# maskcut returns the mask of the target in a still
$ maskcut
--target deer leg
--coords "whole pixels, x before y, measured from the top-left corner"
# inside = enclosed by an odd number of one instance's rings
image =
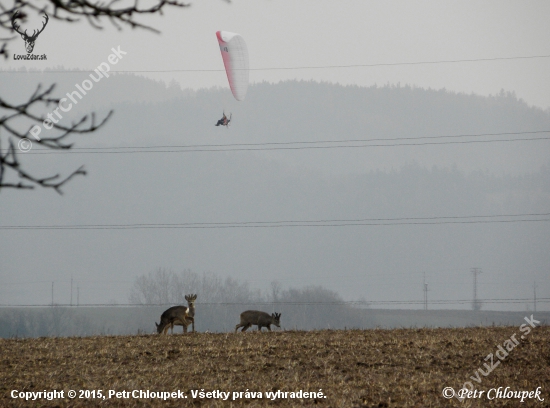
[[[253,325],[250,323],[246,323],[248,324],[244,325],[243,329],[240,331],[244,332]]]
[[[192,332],[195,332],[194,323],[194,317],[187,316],[187,320],[192,326]]]

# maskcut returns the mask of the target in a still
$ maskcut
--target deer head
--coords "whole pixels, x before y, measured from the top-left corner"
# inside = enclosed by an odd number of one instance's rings
[[[186,295],[185,298],[187,300],[188,304],[188,312],[189,316],[194,317],[195,308],[194,304],[197,298],[197,295],[195,294],[189,294],[191,295]]]
[[[25,42],[25,45],[27,53],[32,53],[36,40],[38,36],[44,29],[47,24],[49,19],[48,14],[44,13],[45,20],[41,29],[37,30],[33,30],[33,35],[28,35],[26,30],[23,32],[20,31],[20,25],[15,20],[20,17],[18,9],[13,15],[11,20],[13,29],[18,33],[19,33]]]

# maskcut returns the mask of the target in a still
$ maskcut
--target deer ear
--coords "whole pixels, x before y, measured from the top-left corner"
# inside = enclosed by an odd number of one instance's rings
[[[155,322],[156,327],[158,328],[159,326],[160,325]]]

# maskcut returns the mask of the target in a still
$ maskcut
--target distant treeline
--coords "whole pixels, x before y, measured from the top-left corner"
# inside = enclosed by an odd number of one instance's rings
[[[233,332],[239,320],[239,314],[246,309],[277,310],[281,312],[281,329],[272,327],[272,330],[349,329],[356,328],[367,329],[416,328],[494,326],[507,326],[518,327],[525,322],[524,318],[532,316],[543,325],[548,325],[550,321],[550,312],[510,312],[455,310],[402,310],[360,309],[342,305],[329,306],[309,305],[276,305],[254,304],[232,305],[203,305],[197,304],[196,319],[196,330],[200,332]],[[169,306],[103,307],[54,306],[38,308],[0,308],[0,338],[14,338],[76,336],[156,334],[154,322],[159,322],[160,315]],[[178,335],[182,335],[182,326],[176,326],[174,332]],[[255,326],[247,331],[256,330]]]
[[[36,308],[0,308],[0,338],[21,337],[115,335],[155,333],[155,322],[159,322],[161,313],[170,306],[177,304],[186,304],[185,294],[194,293],[198,294],[195,318],[197,332],[233,332],[242,311],[253,309],[281,313],[281,329],[292,330],[369,328],[422,327],[455,327],[505,325],[518,326],[524,323],[524,317],[532,314],[543,325],[550,323],[550,312],[496,312],[449,310],[377,310],[366,308],[366,303],[359,306],[346,303],[338,293],[319,286],[283,289],[279,282],[272,282],[268,290],[251,289],[249,284],[229,277],[224,279],[213,273],[197,273],[187,270],[177,273],[162,268],[148,274],[138,277],[132,286],[129,299],[135,306],[84,307],[55,306]],[[175,333],[182,333],[181,326],[175,326]]]
[[[202,330],[217,331],[231,331],[239,321],[240,312],[252,309],[282,313],[281,321],[283,327],[290,329],[343,328],[343,322],[347,322],[348,326],[363,327],[366,322],[359,310],[346,304],[338,293],[320,286],[308,286],[301,288],[283,289],[278,281],[271,282],[269,290],[252,289],[247,282],[242,282],[230,277],[224,279],[213,273],[205,273],[199,274],[187,269],[179,273],[159,268],[155,271],[137,278],[130,292],[130,303],[143,305],[174,304],[186,304],[185,294],[197,294],[196,311],[197,324]]]
[[[338,293],[319,286],[283,289],[279,282],[272,282],[269,290],[265,291],[250,288],[249,284],[229,277],[224,279],[213,273],[196,273],[188,270],[178,273],[160,268],[155,271],[137,278],[130,292],[129,301],[137,307],[77,307],[55,306],[32,309],[17,308],[11,309],[0,309],[0,337],[83,336],[98,334],[130,334],[154,332],[154,323],[160,321],[160,314],[170,306],[179,304],[186,305],[184,295],[192,293],[197,294],[196,311],[196,330],[216,332],[234,330],[241,312],[251,309],[282,313],[281,322],[283,328],[305,330],[321,328],[366,327],[368,320],[361,310],[347,305]],[[176,332],[182,331],[181,326],[176,326]]]

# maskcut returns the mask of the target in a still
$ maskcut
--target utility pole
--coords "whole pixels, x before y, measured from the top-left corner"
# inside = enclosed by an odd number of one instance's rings
[[[471,274],[472,272],[474,278],[473,287],[473,302],[472,307],[474,311],[480,310],[482,305],[478,302],[477,297],[477,275],[481,274],[482,273],[481,268],[471,268]]]
[[[426,283],[425,274],[424,272],[423,288],[424,296],[424,310],[428,310],[428,293],[427,295],[428,289],[428,284]]]
[[[538,311],[537,310],[537,306],[536,289],[536,280],[533,285],[534,295],[534,312]]]

